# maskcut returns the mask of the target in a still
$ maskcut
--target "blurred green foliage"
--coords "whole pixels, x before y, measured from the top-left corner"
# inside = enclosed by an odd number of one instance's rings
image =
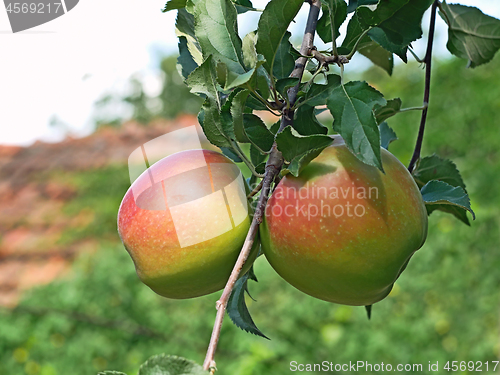
[[[500,58],[490,64],[473,70],[466,70],[463,61],[457,60],[436,64],[433,74],[430,108],[423,155],[435,153],[455,161],[465,180],[477,218],[469,228],[451,216],[438,212],[431,214],[428,241],[415,255],[389,297],[373,306],[371,322],[367,320],[364,308],[336,305],[314,299],[296,290],[280,279],[261,256],[254,267],[260,283],[250,282],[250,292],[259,302],[248,301],[249,308],[257,325],[272,341],[241,332],[226,319],[216,357],[219,373],[223,375],[290,374],[290,361],[302,363],[365,361],[374,364],[424,364],[424,374],[429,362],[439,363],[441,375],[446,361],[493,361],[500,357],[500,258],[497,253],[500,240],[500,138],[497,124],[500,111]],[[27,292],[21,304],[13,310],[0,309],[0,374],[56,375],[77,374],[96,374],[99,370],[112,369],[135,375],[140,364],[152,355],[161,353],[174,354],[202,363],[215,315],[214,305],[219,293],[192,300],[167,300],[156,295],[138,280],[131,260],[119,242],[114,222],[119,203],[128,186],[128,175],[124,167],[71,176],[81,193],[67,206],[68,214],[91,207],[96,219],[90,226],[69,234],[65,241],[87,237],[100,238],[100,246],[92,253],[81,254],[73,266],[74,273],[48,285]],[[400,95],[405,107],[422,105],[423,71],[413,64],[396,67],[392,80],[375,68],[364,75],[389,98]],[[406,165],[410,159],[419,123],[420,112],[407,112],[388,120],[400,138],[390,148]]]
[[[183,79],[176,69],[177,57],[171,56],[161,59],[157,78],[161,83],[161,89],[158,96],[152,97],[146,93],[144,81],[140,74],[136,74],[129,78],[128,87],[122,92],[107,93],[94,103],[95,110],[94,121],[97,127],[106,126],[120,126],[124,120],[132,119],[142,124],[146,124],[157,118],[173,119],[182,114],[198,114],[203,100],[191,93],[188,87],[184,84]],[[124,113],[131,113],[128,117]]]

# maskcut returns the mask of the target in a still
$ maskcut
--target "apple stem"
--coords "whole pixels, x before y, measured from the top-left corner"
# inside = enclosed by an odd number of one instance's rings
[[[242,248],[221,296],[216,305],[217,312],[213,329],[203,368],[207,370],[215,368],[215,363],[214,359],[217,346],[219,341],[222,324],[230,295],[245,263],[249,256],[257,234],[259,225],[262,223],[267,203],[271,189],[271,185],[281,170],[284,160],[280,151],[278,150],[276,142],[274,142],[266,166],[261,191],[251,225]],[[290,102],[290,107],[284,110],[281,119],[279,133],[288,125],[293,126],[294,110],[290,109],[295,103],[299,89],[300,83],[307,61],[307,55],[313,46],[313,42],[321,6],[321,0],[309,0],[310,9],[300,52],[301,57],[296,60],[294,69],[289,77],[299,78],[299,83],[295,86],[289,89],[287,94]]]
[[[420,125],[414,152],[408,167],[409,172],[412,173],[416,163],[420,158],[420,156],[424,133],[427,116],[430,92],[431,70],[432,52],[435,26],[436,12],[439,1],[435,0],[432,6],[427,47],[426,54],[423,61],[426,66],[423,108]]]

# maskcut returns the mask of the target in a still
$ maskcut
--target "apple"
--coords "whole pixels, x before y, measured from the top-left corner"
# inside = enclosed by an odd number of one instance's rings
[[[243,179],[240,170],[230,159],[215,151],[199,150],[189,150],[173,154],[155,163],[135,180],[125,195],[118,211],[118,232],[135,265],[139,278],[155,292],[165,297],[179,299],[195,297],[218,291],[225,286],[245,239],[250,226],[250,217]],[[249,268],[256,256],[256,245],[241,274]]]
[[[385,174],[376,168],[362,163],[349,151],[341,137],[336,136],[333,144],[325,149],[296,177],[287,175],[281,180],[269,200],[260,233],[263,252],[272,266],[282,278],[298,289],[312,296],[323,300],[346,305],[370,305],[381,300],[387,296],[412,255],[423,245],[427,234],[427,212],[420,192],[414,180],[406,168],[388,151],[381,149],[382,159]]]

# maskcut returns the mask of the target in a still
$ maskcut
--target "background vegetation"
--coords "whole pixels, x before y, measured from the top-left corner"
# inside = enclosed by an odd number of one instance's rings
[[[498,251],[500,240],[500,140],[498,126],[500,111],[500,60],[498,56],[491,64],[471,70],[465,69],[465,62],[456,59],[436,63],[433,74],[430,109],[423,156],[435,153],[455,161],[465,181],[477,219],[470,228],[449,215],[436,212],[431,215],[428,242],[415,255],[389,297],[373,306],[372,321],[367,321],[364,308],[336,305],[313,299],[285,283],[261,257],[254,266],[259,282],[250,285],[252,295],[258,302],[247,301],[257,326],[272,340],[267,340],[244,333],[227,321],[223,328],[217,359],[220,374],[289,374],[290,361],[302,363],[363,361],[395,364],[439,362],[441,372],[446,361],[497,361],[500,355],[500,259]],[[77,188],[77,195],[65,208],[70,216],[91,206],[95,211],[95,219],[90,225],[65,233],[61,242],[90,237],[100,240],[94,251],[80,254],[73,265],[71,273],[55,282],[29,291],[15,310],[0,309],[0,374],[56,375],[77,374],[96,374],[99,370],[116,369],[135,375],[139,365],[152,355],[162,353],[176,354],[202,363],[215,315],[214,304],[219,294],[192,300],[167,300],[156,295],[138,281],[132,262],[119,241],[115,221],[119,204],[129,184],[127,166],[119,165],[105,169],[65,175]],[[421,106],[424,72],[415,64],[396,67],[393,79],[376,67],[363,74],[389,97],[402,97],[404,107]],[[400,139],[389,148],[405,165],[409,161],[416,136],[420,112],[408,112],[388,120]],[[177,97],[177,88],[169,86],[173,80],[166,80],[162,99],[166,104]],[[160,116],[174,116],[165,107]],[[133,107],[139,111],[142,104]]]

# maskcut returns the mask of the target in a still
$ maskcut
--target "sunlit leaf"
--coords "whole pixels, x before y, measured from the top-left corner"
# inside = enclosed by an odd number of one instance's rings
[[[180,36],[178,46],[179,52],[179,56],[177,59],[178,67],[180,71],[181,75],[185,79],[199,66],[194,60],[190,52],[189,53],[187,38],[183,36]]]
[[[431,5],[433,0],[382,0],[375,6],[359,6],[356,11],[359,20],[362,28],[365,29],[370,26],[374,28],[368,32],[369,37],[389,51],[398,55],[406,62],[406,52],[408,44],[422,37],[421,21],[424,13]]]
[[[138,375],[207,375],[208,373],[198,364],[193,361],[180,357],[162,354],[161,355],[157,355],[150,358],[140,367]]]
[[[224,63],[229,71],[238,74],[244,74],[246,71],[243,64],[242,43],[238,35],[237,18],[237,12],[233,3],[229,0],[189,0],[186,9],[195,17],[195,31],[197,39],[200,45],[205,59],[211,54],[216,61]]]
[[[290,164],[282,170],[284,173],[289,172],[295,176],[299,175],[301,170],[307,166],[312,160],[320,154],[322,150],[330,145],[333,141],[332,137],[325,135],[318,135],[302,136],[297,133],[294,134],[291,127],[287,126],[283,131],[277,134],[276,139],[278,149],[282,152],[284,159]]]
[[[266,61],[264,66],[268,73],[272,74],[275,60],[281,43],[287,32],[288,27],[297,14],[303,3],[303,0],[271,0],[265,8],[259,20],[258,27],[258,37],[256,45],[257,52],[263,55]]]
[[[422,187],[421,192],[429,214],[435,210],[439,210],[450,213],[462,220],[465,224],[469,225],[468,218],[465,222],[464,217],[465,211],[469,211],[472,215],[473,219],[475,219],[475,215],[470,206],[470,201],[468,195],[462,187],[458,186],[454,187],[442,181],[432,180]]]
[[[334,118],[333,129],[341,135],[350,151],[360,160],[365,163],[376,167],[383,171],[380,150],[380,138],[379,129],[372,109],[377,105],[385,105],[386,101],[383,97],[383,95],[365,82],[356,81],[352,81],[333,90],[327,101],[327,106]]]
[[[185,8],[187,0],[171,0],[166,3],[164,9],[161,11],[164,12],[164,13],[169,11],[172,10]]]
[[[478,8],[465,6],[458,4],[448,4],[443,1],[441,9],[445,13],[440,12],[441,17],[448,23],[448,40],[447,47],[450,52],[458,57],[468,59],[470,67],[475,67],[491,60],[500,47],[500,20],[484,14]]]

